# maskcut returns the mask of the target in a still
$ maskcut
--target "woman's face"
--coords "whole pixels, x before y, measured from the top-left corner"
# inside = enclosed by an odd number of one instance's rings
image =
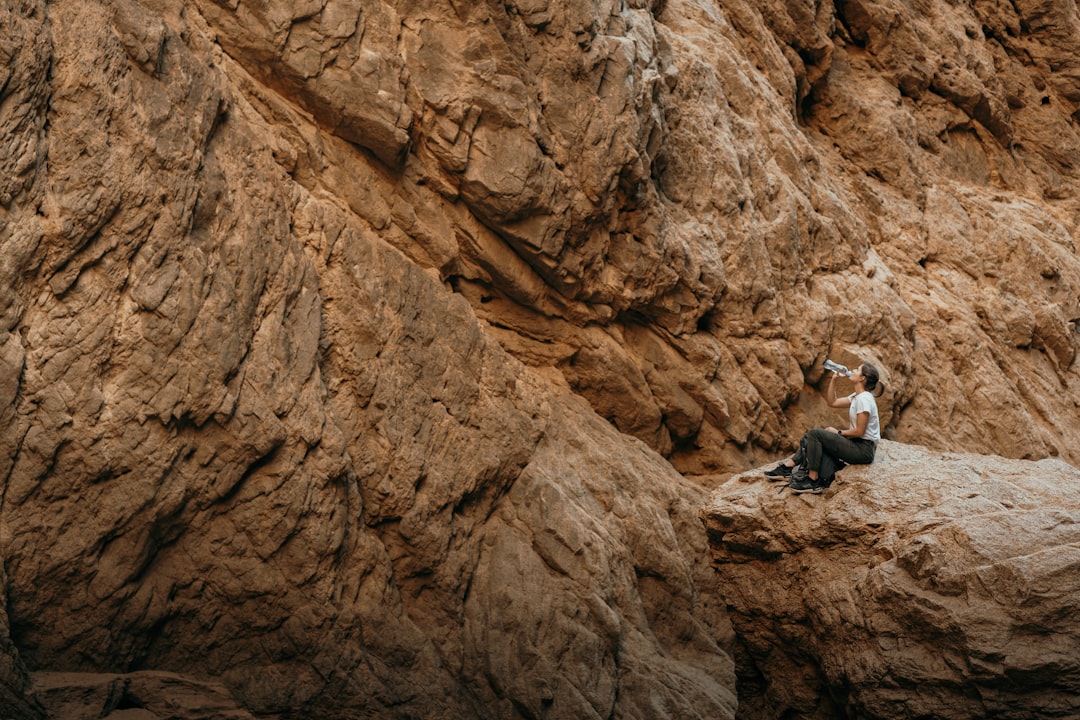
[[[864,381],[863,370],[861,363],[860,365],[854,368],[851,373],[850,378],[853,382],[857,382]]]

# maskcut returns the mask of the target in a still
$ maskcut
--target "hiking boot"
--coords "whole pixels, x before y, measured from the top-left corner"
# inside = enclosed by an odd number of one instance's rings
[[[781,463],[773,469],[764,471],[765,477],[772,481],[780,481],[789,478],[794,468]]]
[[[792,480],[789,485],[793,493],[798,494],[804,493],[821,494],[825,490],[826,485],[817,481],[808,479],[806,480]]]

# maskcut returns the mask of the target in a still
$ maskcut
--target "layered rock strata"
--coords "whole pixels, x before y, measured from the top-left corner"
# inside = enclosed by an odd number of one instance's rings
[[[735,475],[719,488],[703,512],[717,574],[740,640],[740,716],[826,718],[1064,718],[1080,714],[1080,631],[1074,621],[1080,585],[1080,471],[1058,460],[1014,461],[969,454],[942,453],[884,440],[873,465],[846,467],[823,495],[795,495],[765,480],[759,471]]]

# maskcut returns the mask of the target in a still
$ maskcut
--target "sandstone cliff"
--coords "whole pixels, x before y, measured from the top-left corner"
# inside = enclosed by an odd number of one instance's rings
[[[735,641],[697,517],[708,483],[787,450],[806,427],[827,417],[816,392],[823,357],[879,362],[889,391],[881,405],[889,436],[938,449],[1079,461],[1077,186],[1078,13],[1071,3],[821,2],[752,3],[640,0],[463,2],[16,0],[0,5],[0,369],[0,545],[7,581],[2,703],[17,717],[40,717],[76,696],[98,698],[96,712],[156,707],[164,692],[205,693],[205,708],[235,700],[235,713],[335,717],[733,717]]]

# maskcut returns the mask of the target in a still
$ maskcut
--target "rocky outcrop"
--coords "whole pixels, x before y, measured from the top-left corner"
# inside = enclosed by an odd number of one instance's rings
[[[759,471],[734,475],[717,490],[703,513],[720,584],[740,640],[740,713],[747,717],[972,718],[1060,718],[1080,714],[1080,635],[1074,622],[1080,578],[1080,471],[1058,460],[1012,461],[979,455],[943,453],[884,440],[873,465],[846,467],[823,495],[795,495],[765,480]]]

